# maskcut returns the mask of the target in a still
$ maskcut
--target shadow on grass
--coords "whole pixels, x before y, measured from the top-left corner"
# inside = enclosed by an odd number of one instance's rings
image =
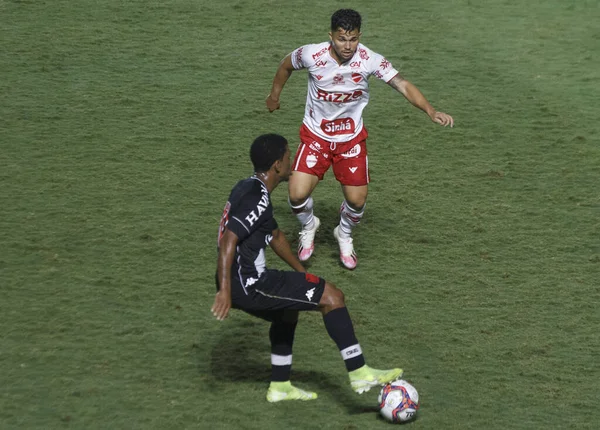
[[[265,390],[271,375],[270,360],[270,346],[268,338],[269,323],[249,317],[234,321],[229,321],[227,328],[221,331],[210,353],[210,383],[215,388],[224,383],[258,383],[265,384]],[[378,412],[376,405],[364,403],[372,398],[360,397],[350,389],[348,381],[316,370],[292,369],[292,380],[300,386],[310,387],[319,393],[320,397],[328,397],[334,400],[346,409],[349,414],[369,413]]]

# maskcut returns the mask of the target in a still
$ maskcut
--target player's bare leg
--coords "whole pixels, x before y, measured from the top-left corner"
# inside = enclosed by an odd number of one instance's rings
[[[345,304],[345,298],[343,292],[332,284],[326,283],[324,292],[319,303],[319,310],[321,311],[327,332],[338,347],[347,369],[352,389],[360,394],[369,390],[373,387],[387,383],[397,379],[403,374],[403,370],[399,368],[384,370],[374,369],[366,365],[362,350],[356,338],[351,318]]]
[[[334,230],[334,236],[338,242],[340,249],[340,260],[345,267],[351,270],[355,268],[357,264],[357,257],[354,250],[352,235],[352,231],[360,222],[363,216],[368,192],[368,185],[358,186],[353,186],[343,185],[342,188],[345,199],[340,208],[340,223]]]
[[[294,171],[290,177],[288,186],[289,188],[289,204],[301,224],[302,228],[300,232],[300,237],[298,249],[298,256],[300,261],[305,261],[309,259],[314,251],[314,241],[315,235],[320,226],[320,219],[314,215],[313,206],[313,201],[311,195],[320,180],[317,176],[301,172]]]

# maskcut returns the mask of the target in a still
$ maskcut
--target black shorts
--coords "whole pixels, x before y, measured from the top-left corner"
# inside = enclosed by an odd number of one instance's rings
[[[232,308],[243,310],[251,314],[261,317],[264,312],[287,310],[295,310],[299,311],[316,310],[325,288],[325,280],[313,274],[289,271],[271,270],[266,270],[260,277],[258,281],[247,288],[247,295],[238,280],[232,277],[231,291],[232,297]]]

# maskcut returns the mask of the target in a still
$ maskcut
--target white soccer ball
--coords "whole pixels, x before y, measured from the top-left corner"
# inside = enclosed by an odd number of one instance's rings
[[[415,418],[419,405],[419,398],[417,390],[405,380],[397,380],[383,386],[378,398],[379,406],[381,415],[388,421],[394,423],[401,423],[409,421]]]

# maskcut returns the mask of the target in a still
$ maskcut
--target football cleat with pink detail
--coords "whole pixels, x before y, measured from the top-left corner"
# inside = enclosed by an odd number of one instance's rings
[[[300,239],[298,246],[298,256],[299,260],[303,262],[308,260],[312,255],[314,251],[314,239],[317,232],[320,226],[320,222],[319,217],[313,216],[313,229],[304,229],[299,233]]]
[[[340,260],[346,269],[353,270],[357,265],[357,257],[354,251],[353,242],[353,238],[344,239],[339,236],[339,224],[333,231],[334,236],[338,242],[340,250]]]

